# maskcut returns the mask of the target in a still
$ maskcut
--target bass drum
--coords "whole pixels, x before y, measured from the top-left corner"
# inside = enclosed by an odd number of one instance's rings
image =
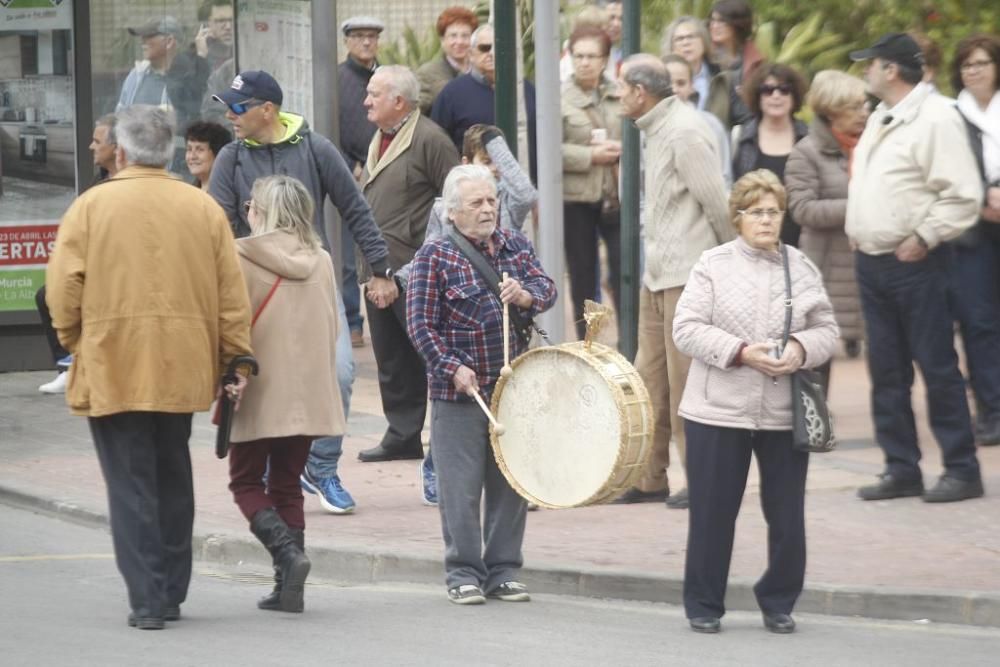
[[[644,471],[651,443],[653,423],[652,408],[646,388],[633,366],[619,352],[598,343],[577,342],[533,349],[512,362],[512,375],[498,379],[491,402],[492,412],[504,427],[504,435],[491,434],[491,443],[498,466],[513,488],[526,500],[547,508],[566,508],[609,502],[637,483]]]

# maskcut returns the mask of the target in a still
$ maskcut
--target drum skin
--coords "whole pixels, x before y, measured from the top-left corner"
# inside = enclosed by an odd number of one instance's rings
[[[491,410],[504,429],[503,435],[491,434],[491,443],[498,466],[512,487],[526,500],[547,508],[567,508],[609,502],[637,483],[644,471],[651,444],[653,423],[652,408],[645,385],[632,365],[614,349],[597,343],[576,342],[533,349],[512,361],[513,375],[499,378],[492,396]]]

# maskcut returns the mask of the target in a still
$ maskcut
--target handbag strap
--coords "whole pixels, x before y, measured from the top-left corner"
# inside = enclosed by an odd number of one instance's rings
[[[792,297],[790,273],[787,246],[783,243],[780,244],[782,259],[785,287],[785,298],[784,302],[785,318],[781,346],[781,352],[783,352],[789,339],[792,316]]]
[[[272,297],[282,280],[282,276],[278,276],[276,280],[265,297],[256,310],[253,315],[251,323],[251,328],[253,327],[264,309]]]
[[[500,277],[486,259],[481,252],[477,251],[461,233],[452,225],[448,225],[446,233],[462,254],[467,258],[495,296],[500,300]],[[517,307],[508,310],[516,331],[528,331],[533,327],[533,323],[522,316]]]

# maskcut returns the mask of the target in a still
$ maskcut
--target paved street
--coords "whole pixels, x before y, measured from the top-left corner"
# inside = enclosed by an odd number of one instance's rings
[[[723,633],[717,636],[696,635],[687,629],[681,610],[672,605],[598,600],[567,596],[537,595],[530,604],[493,602],[478,608],[461,608],[447,603],[440,587],[397,584],[350,586],[312,580],[307,588],[307,610],[303,615],[260,612],[253,603],[266,589],[267,572],[263,569],[198,563],[182,619],[158,633],[126,628],[127,607],[123,584],[114,566],[107,532],[10,507],[0,507],[0,585],[5,602],[0,608],[0,662],[6,665],[263,665],[288,664],[387,665],[752,665],[994,665],[1000,641],[999,630],[927,623],[889,622],[799,614],[800,632],[788,637],[771,635],[762,628],[757,613],[739,612],[727,615]]]

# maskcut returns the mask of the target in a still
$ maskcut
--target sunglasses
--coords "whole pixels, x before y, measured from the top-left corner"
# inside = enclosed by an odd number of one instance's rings
[[[764,84],[759,88],[761,96],[769,96],[778,91],[781,95],[786,96],[792,94],[792,86],[785,84],[772,85],[770,84]]]
[[[490,52],[493,48],[493,44],[477,44],[476,47],[478,51],[485,54]]]
[[[246,102],[227,104],[228,108],[236,115],[242,115],[251,109],[265,104],[265,101],[251,100]]]

